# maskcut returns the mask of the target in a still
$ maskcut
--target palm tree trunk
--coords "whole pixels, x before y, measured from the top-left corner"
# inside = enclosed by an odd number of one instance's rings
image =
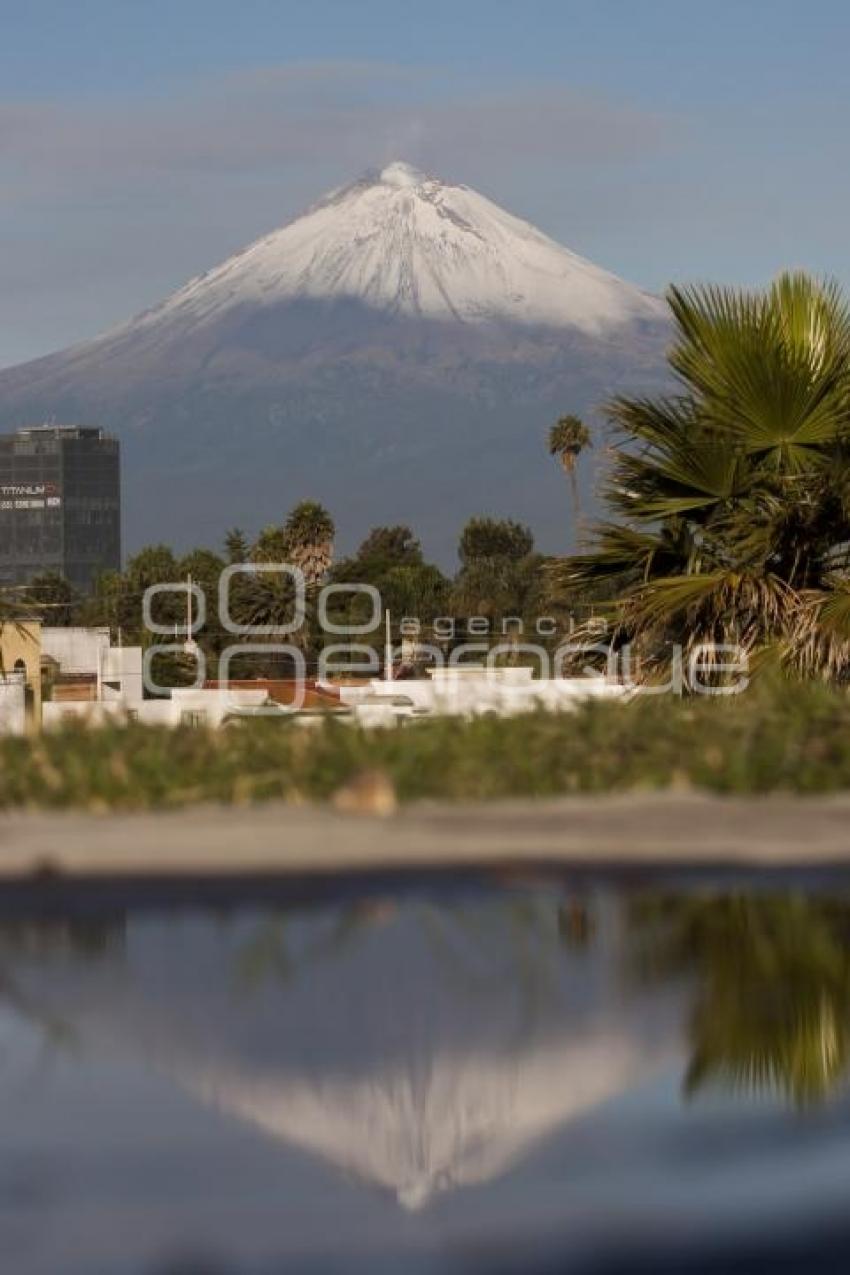
[[[579,531],[580,519],[580,499],[575,466],[571,466],[568,473],[571,491],[571,496],[574,550],[578,550]]]

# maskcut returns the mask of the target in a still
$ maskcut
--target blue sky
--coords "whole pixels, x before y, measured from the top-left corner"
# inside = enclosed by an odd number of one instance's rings
[[[832,273],[850,287],[850,78],[846,73],[850,7],[842,0],[676,0],[427,0],[169,0],[0,0],[0,366],[91,336],[158,299],[192,275],[293,215],[324,190],[390,158],[406,158],[443,176],[472,184],[574,249],[642,285],[661,290],[670,279],[760,284],[785,265]]]

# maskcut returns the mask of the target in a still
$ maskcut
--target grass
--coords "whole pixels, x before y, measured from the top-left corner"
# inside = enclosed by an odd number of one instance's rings
[[[90,731],[72,728],[31,740],[11,738],[0,740],[0,808],[82,808],[92,810],[171,807],[199,801],[242,803],[280,797],[291,801],[324,800],[364,771],[380,770],[391,780],[401,801],[420,798],[483,799],[633,791],[691,786],[722,793],[823,793],[850,788],[850,694],[821,685],[762,686],[730,699],[661,697],[640,699],[630,704],[589,704],[573,714],[536,714],[508,720],[427,720],[403,729],[367,733],[331,720],[314,731],[279,722],[256,720],[216,733],[183,728],[173,731],[138,726]]]

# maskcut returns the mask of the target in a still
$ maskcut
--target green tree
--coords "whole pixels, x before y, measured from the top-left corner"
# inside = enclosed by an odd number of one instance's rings
[[[458,550],[461,566],[455,578],[450,599],[451,610],[456,617],[481,616],[493,622],[516,617],[525,623],[531,598],[538,598],[543,558],[534,552],[534,539],[530,530],[516,521],[473,516],[466,524],[461,534]]]
[[[80,609],[81,622],[90,625],[108,625],[116,632],[120,630],[125,642],[147,643],[152,639],[143,622],[143,598],[147,588],[157,584],[178,583],[181,579],[178,561],[170,548],[162,543],[145,547],[129,559],[123,572],[105,572],[98,578],[93,595],[82,603]],[[185,623],[186,604],[185,594],[165,593],[155,599],[152,608],[153,619],[171,627]]]
[[[282,563],[289,561],[289,540],[284,526],[271,524],[263,528],[244,561]]]
[[[26,595],[36,613],[40,615],[43,625],[52,627],[72,625],[75,621],[77,609],[80,600],[76,592],[67,580],[57,571],[45,571],[32,577],[26,590]]]
[[[129,582],[135,587],[147,587],[152,584],[174,582],[179,579],[179,570],[176,557],[172,549],[166,545],[161,543],[144,547],[128,559],[124,574]]]
[[[638,642],[650,660],[677,641],[687,648],[708,642],[731,643],[777,657],[788,667],[831,675],[844,672],[850,648],[850,313],[838,287],[800,274],[782,276],[763,294],[716,288],[671,289],[668,295],[676,336],[669,358],[680,392],[656,399],[620,397],[608,409],[620,436],[605,497],[611,516],[596,526],[590,551],[564,560],[554,568],[554,580],[562,589],[615,584],[618,596],[610,609],[619,635]]]
[[[212,618],[216,616],[219,582],[225,564],[221,557],[209,549],[197,548],[184,555],[177,563],[177,580],[183,582],[191,575],[193,583],[200,585],[206,596],[208,615]]]
[[[248,541],[240,528],[234,527],[226,533],[224,544],[226,562],[231,565],[248,561],[250,552]]]
[[[200,588],[205,599],[205,617],[203,626],[196,633],[194,639],[203,649],[207,660],[207,671],[210,678],[216,675],[217,658],[223,648],[228,644],[229,636],[219,623],[219,586],[225,563],[219,555],[205,548],[196,548],[183,556],[177,563],[178,579],[181,583],[191,577],[192,584]],[[238,575],[230,583],[230,597],[241,588],[244,577]],[[177,594],[183,612],[182,624],[186,622],[186,594]],[[199,619],[197,604],[193,597],[192,608],[193,627]]]
[[[448,602],[450,583],[438,567],[424,561],[420,543],[408,526],[374,527],[354,555],[340,560],[333,567],[330,578],[333,583],[367,584],[379,590],[383,606],[398,620],[405,618],[418,619],[424,626],[445,612]],[[371,602],[364,594],[339,594],[330,616],[338,623],[364,624],[374,609]],[[382,620],[378,616],[374,633],[382,632]]]
[[[407,525],[378,526],[372,529],[357,551],[356,558],[361,564],[374,563],[401,566],[417,565],[423,561],[421,544]]]
[[[177,583],[182,579],[176,557],[170,547],[162,544],[145,547],[128,560],[123,576],[123,589],[120,601],[118,623],[124,632],[137,625],[145,644],[149,639],[143,629],[142,614],[144,593],[149,587],[159,584]],[[186,605],[185,595],[177,592],[162,594],[155,599],[151,607],[153,618],[160,624],[178,627],[185,623]]]
[[[528,557],[534,549],[534,538],[529,528],[512,520],[487,517],[471,517],[464,526],[459,541],[458,554],[463,567],[473,562],[500,559],[519,561]]]

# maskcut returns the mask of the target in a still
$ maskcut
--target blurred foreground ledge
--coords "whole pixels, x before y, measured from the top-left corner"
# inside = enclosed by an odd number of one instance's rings
[[[726,870],[850,870],[850,795],[815,797],[772,796],[728,798],[699,794],[660,793],[460,804],[415,803],[394,811],[356,813],[351,809],[277,803],[237,807],[195,806],[177,811],[109,814],[18,812],[0,816],[0,881],[98,878],[294,876],[467,869],[546,870],[636,874]]]

